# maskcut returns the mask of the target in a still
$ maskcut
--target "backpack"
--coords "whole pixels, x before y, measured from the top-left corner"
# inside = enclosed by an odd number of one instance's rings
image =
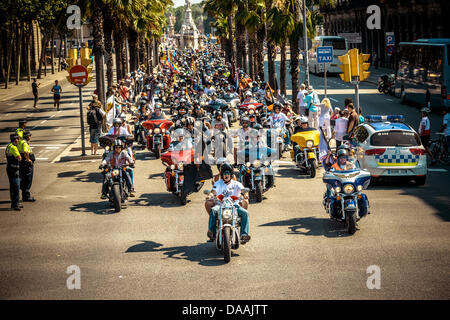
[[[92,109],[88,111],[87,116],[87,123],[91,126],[97,126],[98,124],[97,112],[96,109]]]

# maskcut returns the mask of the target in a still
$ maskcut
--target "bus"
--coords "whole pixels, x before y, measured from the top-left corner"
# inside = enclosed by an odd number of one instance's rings
[[[401,98],[402,103],[411,102],[434,109],[444,107],[448,108],[450,104],[450,95],[447,94],[447,89],[450,85],[450,39],[419,39],[413,42],[400,42],[396,68],[395,95]]]
[[[324,68],[323,63],[317,63],[316,52],[317,47],[329,46],[333,47],[333,62],[328,64],[327,65],[327,73],[338,73],[342,72],[339,67],[340,63],[338,56],[346,54],[349,49],[349,47],[347,39],[339,36],[318,36],[312,41],[312,45],[310,50],[308,50],[309,66],[310,72],[317,74],[324,72]]]

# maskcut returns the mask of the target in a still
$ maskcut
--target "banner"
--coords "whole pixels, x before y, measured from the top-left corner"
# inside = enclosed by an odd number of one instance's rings
[[[115,118],[116,114],[115,102],[114,95],[112,95],[107,99],[106,104],[106,123],[110,126],[114,125],[113,124],[113,119]]]

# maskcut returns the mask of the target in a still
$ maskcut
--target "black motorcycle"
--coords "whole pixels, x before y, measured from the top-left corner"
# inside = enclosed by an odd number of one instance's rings
[[[127,190],[124,176],[126,173],[126,167],[112,167],[109,165],[105,167],[100,166],[106,176],[105,178],[107,182],[109,189],[108,197],[110,202],[112,203],[116,212],[120,212],[123,206],[127,200],[129,195]]]

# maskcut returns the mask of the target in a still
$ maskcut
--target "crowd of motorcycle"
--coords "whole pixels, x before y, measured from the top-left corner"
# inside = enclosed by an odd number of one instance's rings
[[[210,215],[208,236],[224,254],[225,261],[230,261],[231,251],[250,240],[248,233],[248,198],[251,193],[259,203],[263,200],[263,194],[275,185],[274,165],[288,150],[300,173],[314,178],[318,167],[323,166],[326,171],[323,180],[327,187],[322,204],[330,217],[345,224],[348,232],[352,235],[356,230],[357,221],[369,212],[369,202],[363,191],[369,184],[370,174],[359,169],[352,156],[354,152],[352,143],[342,144],[333,154],[328,141],[320,130],[308,127],[308,118],[294,113],[291,102],[280,96],[276,96],[268,84],[258,79],[251,79],[241,70],[236,83],[231,74],[231,66],[227,64],[221,51],[210,43],[201,50],[179,50],[167,49],[161,62],[156,73],[145,75],[140,92],[136,95],[127,111],[117,115],[108,134],[100,138],[100,143],[105,149],[101,166],[104,179],[101,199],[109,199],[116,212],[121,211],[129,197],[135,196],[133,183],[134,175],[135,149],[147,149],[165,166],[164,177],[166,190],[177,196],[182,205],[186,205],[188,195],[200,191],[207,180],[212,179],[213,189],[203,191],[208,197],[204,207]],[[213,175],[214,165],[220,174]]]

